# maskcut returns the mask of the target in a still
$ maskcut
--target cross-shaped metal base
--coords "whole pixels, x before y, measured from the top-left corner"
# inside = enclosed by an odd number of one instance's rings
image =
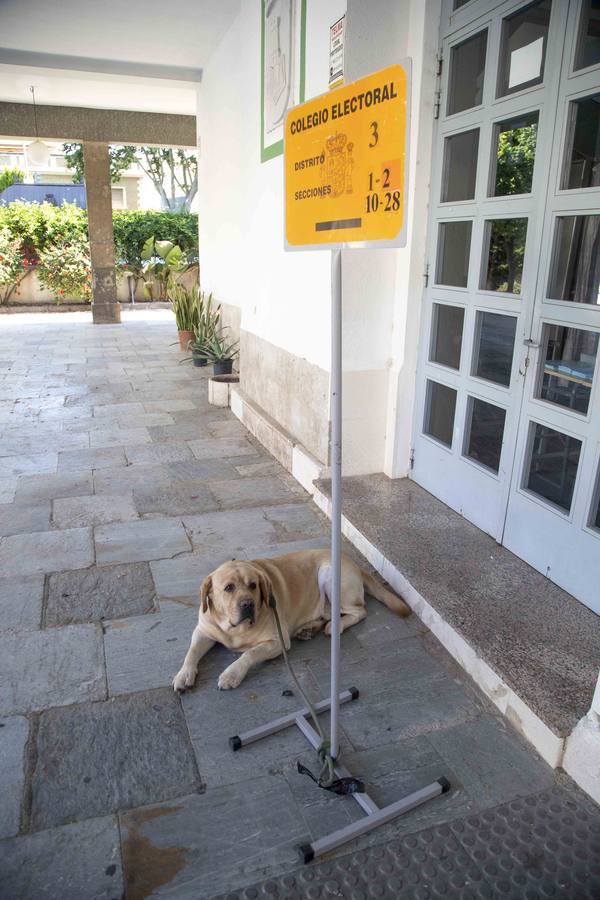
[[[363,818],[311,843],[301,845],[298,849],[303,862],[307,863],[320,856],[377,827],[390,821],[427,801],[447,792],[450,788],[450,782],[443,776],[431,784],[383,808],[379,808],[367,793],[355,793],[351,795],[367,815]],[[248,745],[292,726],[297,726],[316,751],[320,746],[320,738],[308,721],[309,709],[306,707],[297,711],[229,739],[230,749],[237,751]],[[358,699],[359,694],[358,689],[353,687],[339,694],[339,705]],[[318,713],[331,709],[331,698],[315,703],[315,708]],[[350,774],[343,765],[335,764],[335,773],[338,778],[347,778]]]

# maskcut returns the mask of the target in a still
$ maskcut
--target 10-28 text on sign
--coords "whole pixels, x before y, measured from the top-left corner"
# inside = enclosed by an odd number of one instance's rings
[[[408,61],[385,69],[293,108],[287,112],[284,135],[285,209],[285,249],[331,249],[336,246],[404,246],[406,242],[406,181],[409,109],[410,65]]]

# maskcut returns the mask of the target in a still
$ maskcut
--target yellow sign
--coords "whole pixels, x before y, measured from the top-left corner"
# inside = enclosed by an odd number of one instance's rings
[[[284,134],[285,202],[285,236],[288,249],[307,247],[327,249],[333,245],[379,241],[383,246],[402,246],[406,243],[405,210],[409,84],[408,65],[395,65],[288,110]]]

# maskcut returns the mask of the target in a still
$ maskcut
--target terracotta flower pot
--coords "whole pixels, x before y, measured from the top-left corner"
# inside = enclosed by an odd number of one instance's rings
[[[193,331],[184,330],[186,331],[178,331],[180,347],[181,351],[187,351],[189,342],[193,340],[195,336]]]

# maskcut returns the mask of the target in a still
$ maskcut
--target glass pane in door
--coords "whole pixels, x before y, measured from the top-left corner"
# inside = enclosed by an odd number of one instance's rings
[[[535,112],[495,124],[494,131],[495,136],[494,169],[491,180],[490,196],[502,196],[531,193],[535,155],[539,113]]]
[[[576,70],[600,63],[600,0],[583,0],[579,30],[579,35],[574,68]]]
[[[436,276],[436,284],[460,287],[467,287],[472,225],[472,221],[457,221],[453,222],[440,223],[438,237]]]
[[[477,398],[469,397],[468,404],[466,434],[464,455],[497,473],[499,468],[506,414],[506,410]]]
[[[600,92],[591,96],[574,101],[570,105],[569,118],[570,128],[566,147],[565,162],[561,185],[561,189],[576,189],[600,186]]]
[[[502,28],[497,97],[501,97],[534,85],[540,84],[543,79],[547,39],[551,8],[551,0],[541,0],[504,19]]]
[[[599,334],[590,331],[563,326],[544,324],[540,362],[541,369],[537,396],[541,399],[587,414],[598,348]]]
[[[589,522],[589,526],[600,531],[600,465],[599,463],[596,479],[596,483],[592,501]]]
[[[432,380],[427,380],[425,416],[423,431],[427,434],[449,447],[452,445],[457,392],[453,389]]]
[[[524,218],[516,219],[499,219],[486,222],[484,259],[486,263],[483,268],[480,286],[481,290],[520,294],[521,288],[528,219]]]
[[[441,202],[453,202],[473,199],[475,195],[475,190],[479,141],[479,129],[474,129],[445,138]]]
[[[449,83],[448,92],[447,114],[451,115],[479,105],[482,103],[487,43],[487,30],[485,30],[455,46],[451,50]]]
[[[477,313],[474,340],[474,351],[471,375],[508,387],[510,383],[516,327],[516,317],[481,311]]]
[[[433,312],[430,357],[431,361],[458,370],[460,366],[461,349],[464,318],[464,308],[436,303],[433,306]]]
[[[539,423],[531,423],[530,451],[525,482],[525,487],[554,505],[568,512],[570,511],[582,442],[579,440]]]
[[[595,305],[600,304],[600,215],[589,216],[559,216],[556,220],[554,242],[548,292],[548,298]]]

